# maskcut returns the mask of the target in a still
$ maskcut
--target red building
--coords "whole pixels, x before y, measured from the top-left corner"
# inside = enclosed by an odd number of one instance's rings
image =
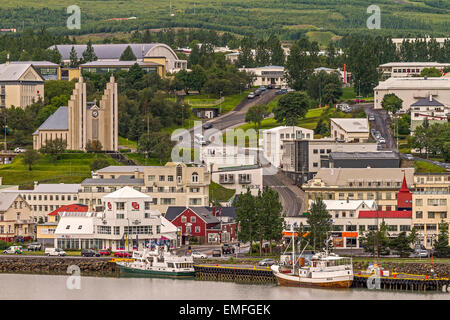
[[[56,222],[58,219],[59,214],[63,212],[88,212],[88,207],[87,205],[79,204],[71,204],[69,205],[65,205],[60,207],[53,211],[48,214],[50,216],[56,216],[55,219]]]
[[[181,232],[182,240],[182,244],[187,244],[191,238],[197,238],[200,244],[209,243],[221,243],[231,242],[236,240],[236,232],[235,211],[233,207],[216,208],[214,207],[169,207],[165,215],[165,218],[174,224]]]

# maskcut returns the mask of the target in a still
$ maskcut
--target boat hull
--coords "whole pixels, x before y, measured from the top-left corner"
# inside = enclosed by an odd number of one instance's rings
[[[174,271],[152,270],[144,270],[140,269],[132,268],[118,264],[117,266],[122,274],[133,275],[144,277],[152,277],[175,278],[191,278],[195,277],[195,271]]]
[[[286,274],[274,274],[276,278],[279,285],[282,286],[301,287],[324,288],[349,288],[353,281],[353,277],[343,277],[339,279],[331,280],[304,279],[297,277],[299,276],[294,276]]]

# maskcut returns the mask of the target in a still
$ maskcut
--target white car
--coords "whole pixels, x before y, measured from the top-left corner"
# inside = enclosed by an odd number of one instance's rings
[[[21,254],[23,250],[22,251],[22,246],[12,246],[8,247],[5,251],[4,249],[3,253],[12,254]]]
[[[192,253],[192,257],[198,259],[203,259],[207,258],[207,255],[198,251],[193,251]]]
[[[16,147],[18,148],[15,148],[14,152],[18,153],[22,153],[26,152],[26,150],[22,148]]]
[[[378,142],[381,144],[385,144],[386,142],[384,138],[382,137],[380,137]]]
[[[368,120],[370,121],[374,121],[375,119],[374,115],[369,115]]]
[[[58,248],[46,248],[45,250],[45,254],[48,256],[66,256],[66,252]]]
[[[414,160],[414,156],[413,156],[410,154],[406,154],[406,156],[407,160],[411,160],[410,161]]]

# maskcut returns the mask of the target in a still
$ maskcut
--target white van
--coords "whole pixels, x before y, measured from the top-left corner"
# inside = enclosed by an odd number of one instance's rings
[[[7,248],[9,249],[4,250],[3,253],[12,254],[21,254],[22,252],[22,246],[11,246],[9,247]]]
[[[57,248],[46,248],[45,251],[45,255],[50,256],[66,256],[66,252],[61,249]]]
[[[206,142],[203,135],[199,134],[195,134],[194,138],[194,142],[201,145],[206,145]]]

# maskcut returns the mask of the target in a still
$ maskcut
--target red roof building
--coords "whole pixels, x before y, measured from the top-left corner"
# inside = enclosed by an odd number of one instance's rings
[[[62,212],[87,212],[89,208],[88,207],[87,205],[79,204],[71,204],[69,205],[65,205],[60,207],[53,211],[48,214],[50,216],[57,216]]]
[[[402,186],[398,193],[397,194],[397,210],[401,210],[412,211],[412,194],[408,189],[405,176],[404,175]]]

